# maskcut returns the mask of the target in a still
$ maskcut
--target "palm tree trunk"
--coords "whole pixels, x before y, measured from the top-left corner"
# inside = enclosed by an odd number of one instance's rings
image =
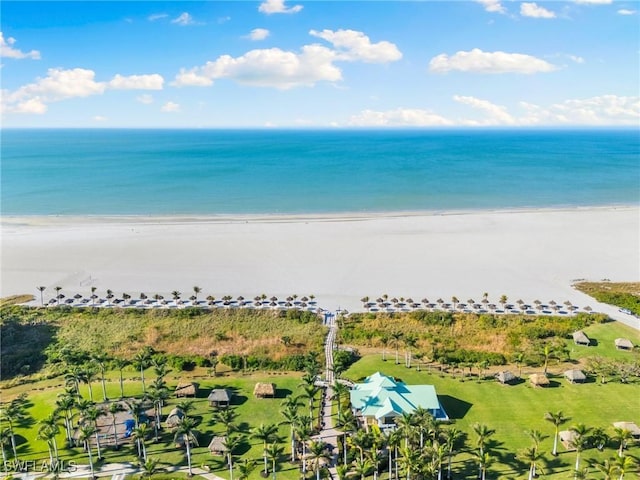
[[[89,393],[90,400],[91,402],[95,401],[93,399],[92,386],[90,380],[88,383]]]
[[[580,452],[578,451],[577,453],[575,467],[575,468],[576,473],[579,469],[580,461]]]
[[[115,448],[117,451],[119,448],[118,439],[117,435],[116,418],[114,414],[113,417],[113,432]]]
[[[229,451],[228,456],[228,462],[229,470],[230,480],[233,480],[233,462],[231,453]]]
[[[292,424],[290,433],[291,441],[291,461],[294,462],[296,461],[295,450],[295,434],[293,425]]]
[[[98,431],[97,424],[95,425],[96,429],[95,437],[96,439],[97,453],[99,461],[102,457],[101,454],[100,441]]]
[[[392,461],[392,449],[389,445],[388,452],[389,471],[389,479],[393,478],[392,477],[392,470],[393,466]]]
[[[143,366],[141,366],[140,370],[141,374],[141,378],[142,388],[143,394],[146,393],[145,385],[144,372]]]
[[[556,426],[556,429],[554,437],[553,451],[552,454],[553,456],[557,456],[557,451],[558,433],[558,429]]]
[[[106,388],[105,380],[104,376],[104,372],[102,372],[101,377],[102,388],[103,394],[103,401],[105,402],[107,401]]]
[[[188,470],[189,476],[193,476],[192,470],[191,459],[190,442],[188,438],[189,437],[185,438],[186,442],[187,457],[188,463]]]
[[[119,379],[120,387],[120,394],[121,392],[120,398],[124,398],[123,380],[123,376],[122,369],[120,369]]]
[[[54,455],[56,462],[56,464],[59,463],[59,455],[56,437],[54,436],[52,440],[53,441]]]
[[[447,475],[447,479],[451,479],[452,458],[452,452],[450,451],[448,455],[448,460]]]
[[[92,479],[95,478],[94,467],[93,463],[93,459],[91,449],[89,442],[87,442],[87,448],[90,466],[91,476]]]
[[[306,442],[304,441],[302,441],[303,452],[303,458],[302,462],[303,469],[302,469],[304,477],[305,475],[306,477]]]
[[[16,445],[15,438],[12,428],[11,428],[10,432],[11,442],[14,458],[15,459],[17,460],[18,458]]]

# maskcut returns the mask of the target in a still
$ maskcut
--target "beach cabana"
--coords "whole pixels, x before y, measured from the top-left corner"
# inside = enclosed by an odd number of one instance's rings
[[[195,397],[197,394],[199,384],[192,382],[181,382],[176,386],[175,393],[175,397],[190,397],[188,396]]]
[[[640,439],[640,428],[636,423],[630,422],[614,422],[613,425],[616,428],[625,429],[623,430],[627,430],[632,433],[631,434],[636,440]]]
[[[578,330],[572,334],[574,342],[576,345],[580,345],[589,346],[591,342],[589,338],[582,330]]]
[[[275,392],[276,388],[275,384],[271,383],[262,383],[260,382],[255,384],[253,395],[259,398],[271,397],[275,397]]]
[[[614,342],[617,349],[620,350],[632,350],[634,347],[633,343],[628,339],[624,338],[616,338]]]
[[[169,415],[168,415],[165,423],[168,428],[172,429],[178,427],[182,421],[184,417],[184,412],[180,409],[176,407],[170,411]]]
[[[581,370],[577,369],[570,369],[564,372],[564,376],[569,382],[574,383],[582,383],[586,380],[586,376]]]
[[[499,371],[495,376],[496,380],[502,384],[509,384],[517,380],[517,378],[512,372],[508,371]]]
[[[551,383],[545,373],[538,373],[530,375],[529,380],[530,378],[530,383],[535,387],[545,387],[547,386]]]
[[[212,455],[223,455],[227,453],[228,449],[226,445],[226,437],[222,436],[214,436],[209,444],[208,448]]]
[[[209,405],[213,407],[224,408],[228,407],[233,396],[233,394],[230,390],[226,389],[213,389],[208,396]]]

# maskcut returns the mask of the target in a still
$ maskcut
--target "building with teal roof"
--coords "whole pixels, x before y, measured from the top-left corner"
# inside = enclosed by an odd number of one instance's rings
[[[377,372],[365,379],[363,383],[355,384],[350,393],[351,405],[357,418],[361,420],[364,425],[378,424],[381,428],[395,426],[395,418],[405,413],[412,413],[416,408],[421,407],[429,411],[436,420],[447,420],[448,416],[440,403],[433,385],[407,385],[379,372]]]

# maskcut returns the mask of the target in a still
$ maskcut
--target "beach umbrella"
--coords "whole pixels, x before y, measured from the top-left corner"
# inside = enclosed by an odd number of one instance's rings
[[[270,299],[271,302],[275,302],[279,299],[275,296],[272,296]]]
[[[420,301],[424,304],[426,304],[430,303],[428,299],[426,297],[424,298]]]
[[[55,298],[51,298],[48,303],[50,304],[54,304],[56,303],[56,299]]]
[[[310,299],[306,296],[303,296],[301,299],[302,302],[308,302],[309,300]]]
[[[82,297],[83,296],[79,294],[75,294],[73,298],[77,300],[77,299],[81,299]]]
[[[472,299],[468,299],[467,302],[467,304],[472,305],[476,302]]]
[[[269,305],[272,307],[277,307],[278,304],[274,301],[272,301]]]
[[[260,302],[262,298],[261,296],[255,296],[254,299],[255,302]]]
[[[442,298],[438,298],[438,300],[436,302],[441,305],[445,302],[444,301]]]
[[[549,305],[554,306],[558,304],[553,300],[552,299],[549,303]]]
[[[237,299],[237,301],[241,302],[245,300],[245,297],[241,296],[238,296]]]
[[[583,309],[588,312],[591,312],[592,310],[593,309],[589,306],[585,306]]]

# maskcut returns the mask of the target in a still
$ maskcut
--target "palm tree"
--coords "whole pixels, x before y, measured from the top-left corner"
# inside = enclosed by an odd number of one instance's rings
[[[123,377],[123,369],[130,363],[126,360],[121,358],[115,358],[111,361],[113,365],[119,372],[120,398],[124,398]]]
[[[196,286],[193,287],[193,288],[195,299],[194,303],[197,302],[197,298],[198,294],[203,290],[200,287]]]
[[[92,452],[90,441],[91,437],[96,433],[96,429],[91,425],[84,425],[79,428],[79,435],[78,439],[85,445],[89,460],[91,475],[91,479],[96,479],[94,468]]]
[[[23,420],[25,416],[24,411],[24,403],[15,398],[7,405],[3,406],[0,410],[0,418],[8,424],[8,428],[14,459],[18,460],[14,429],[15,424]]]
[[[223,442],[223,447],[226,448],[227,456],[227,462],[229,469],[230,476],[230,480],[233,480],[233,451],[243,442],[243,437],[238,436],[234,437],[227,434]]]
[[[72,424],[73,410],[76,404],[76,399],[72,391],[66,391],[66,392],[58,395],[58,399],[56,401],[56,411],[65,413],[63,418],[66,434],[66,438],[69,446],[73,444],[73,439],[72,434],[73,428]]]
[[[2,428],[0,431],[0,450],[2,454],[2,458],[3,462],[2,465],[6,467],[8,464],[7,458],[7,454],[5,448],[6,446],[11,445],[11,437],[9,428]]]
[[[619,472],[619,469],[615,462],[615,458],[610,459],[606,459],[601,462],[595,462],[591,464],[596,470],[600,472],[604,475],[603,480],[613,480],[614,476]]]
[[[40,426],[37,433],[37,438],[46,442],[47,444],[49,454],[50,464],[53,465],[57,464],[58,458],[57,449],[54,445],[56,436],[59,431],[58,425],[54,422],[52,426],[49,422],[41,422]],[[53,462],[55,457],[55,463]]]
[[[164,469],[158,467],[159,460],[156,458],[148,458],[145,462],[140,462],[140,466],[142,470],[141,478],[152,478],[154,474],[164,471]]]
[[[265,450],[266,457],[272,462],[272,469],[273,479],[276,480],[276,466],[285,448],[280,446],[276,443],[270,443]]]
[[[62,290],[62,287],[58,286],[54,287],[54,288],[56,292],[56,298],[58,307],[59,306],[61,297],[60,291]]]
[[[103,401],[105,402],[108,400],[106,392],[105,377],[105,372],[107,364],[108,358],[104,353],[94,353],[91,359],[93,363],[97,366],[100,372],[103,397]]]
[[[311,437],[312,431],[308,423],[302,420],[296,427],[295,431],[297,439],[302,443],[302,453],[303,463],[302,461],[303,475],[307,474],[306,473],[306,443]]]
[[[237,465],[239,475],[237,480],[247,480],[248,478],[255,468],[255,462],[244,459],[245,460]]]
[[[417,337],[413,335],[406,335],[404,339],[404,341],[406,349],[406,361],[405,363],[407,368],[411,368],[411,349],[415,347],[417,344]]]
[[[404,472],[407,480],[413,480],[413,474],[418,472],[420,468],[424,465],[424,460],[419,450],[405,446],[400,449],[400,457],[398,460],[400,467]]]
[[[155,440],[158,441],[159,429],[161,424],[162,412],[162,407],[165,401],[169,399],[170,395],[169,390],[165,387],[159,387],[154,386],[150,387],[147,395],[149,399],[153,402],[155,416],[154,427]]]
[[[609,437],[604,428],[600,427],[595,427],[590,436],[590,443],[594,446],[600,451],[603,451],[605,447],[609,440]]]
[[[175,290],[171,292],[171,294],[176,304],[179,300],[181,295],[181,292]]]
[[[91,288],[91,295],[92,307],[95,306],[95,298],[97,298],[96,294],[95,293],[97,289],[97,287],[93,286]]]
[[[141,455],[145,463],[147,460],[146,445],[145,441],[150,431],[148,424],[142,422],[139,426],[132,431],[132,437],[136,442],[138,446],[138,452],[139,456]]]
[[[315,397],[319,391],[319,387],[317,387],[313,384],[309,385],[310,384],[303,384],[303,388],[304,392],[301,396],[308,399],[309,406],[310,426],[313,430],[314,420],[314,411]]]
[[[552,455],[556,456],[558,455],[557,450],[558,439],[559,431],[559,427],[565,423],[570,419],[564,416],[562,410],[557,412],[546,412],[544,418],[546,420],[553,424],[555,429],[554,432],[554,441]]]
[[[41,305],[42,306],[44,306],[43,297],[43,293],[46,288],[45,286],[38,286],[37,289],[38,290],[40,291]]]
[[[332,387],[333,393],[331,399],[337,401],[337,408],[338,416],[341,416],[343,411],[343,399],[348,397],[350,392],[350,388],[344,384],[339,382],[334,382]]]
[[[254,428],[251,433],[252,437],[263,442],[263,448],[264,470],[265,478],[268,474],[267,459],[267,444],[275,442],[278,429],[277,425],[273,424],[267,424],[267,426],[263,423],[258,426]]]
[[[507,296],[503,294],[500,298],[499,301],[503,308],[503,310],[508,300],[508,298]]]
[[[394,343],[395,349],[395,365],[399,364],[399,343],[400,341],[403,337],[403,333],[398,331],[396,331],[389,334],[392,339]]]
[[[538,463],[543,458],[543,454],[538,451],[536,447],[528,447],[519,453],[518,457],[524,461],[529,462],[529,467],[528,480],[533,480],[536,475],[536,470]]]
[[[367,458],[363,460],[361,459],[356,459],[353,464],[351,470],[347,475],[356,477],[360,480],[364,480],[374,469],[374,467],[370,459]]]
[[[74,387],[77,397],[80,398],[81,397],[79,388],[79,384],[85,381],[86,371],[79,365],[71,365],[67,370],[64,375],[66,385],[70,385]]]
[[[447,478],[450,479],[451,477],[451,466],[453,454],[456,448],[457,444],[463,437],[463,433],[455,428],[451,428],[442,431],[448,455]]]
[[[477,423],[472,427],[477,436],[476,444],[479,448],[480,455],[484,455],[484,448],[486,445],[487,441],[496,431],[492,429],[489,429],[486,425]]]
[[[494,459],[488,452],[480,453],[482,452],[476,452],[474,456],[475,456],[477,462],[479,467],[480,475],[481,480],[485,480],[487,471],[491,464],[493,463]]]
[[[100,441],[97,422],[99,418],[106,415],[105,411],[92,405],[82,413],[82,419],[89,422],[93,426],[95,430],[95,437],[97,450],[98,460],[102,460]]]
[[[316,476],[316,480],[320,480],[320,470],[322,466],[322,461],[329,461],[330,458],[326,450],[326,445],[322,440],[318,440],[310,442],[309,446],[309,450],[308,457],[303,460],[306,464],[307,459],[308,459]]]
[[[190,412],[195,408],[193,400],[182,400],[176,404],[176,407],[181,410],[184,413],[185,417],[189,415],[189,411]]]
[[[119,402],[111,402],[108,408],[108,411],[111,415],[112,420],[113,434],[115,449],[119,450],[118,438],[116,426],[117,424],[117,414],[124,411],[123,408]]]
[[[195,427],[195,420],[185,416],[182,421],[177,427],[174,438],[176,442],[183,442],[186,447],[186,451],[188,466],[189,477],[193,475],[191,462],[191,443],[195,446],[198,445]]]
[[[90,365],[85,365],[84,374],[81,378],[83,383],[88,384],[89,394],[89,398],[92,403],[94,401],[93,397],[92,388],[92,382],[96,380],[97,376],[97,371],[89,366]]]
[[[290,425],[291,458],[291,462],[296,462],[296,457],[295,453],[296,449],[296,442],[295,427],[299,424],[300,420],[300,416],[298,412],[296,407],[287,406],[281,409],[281,413],[285,419],[279,423],[282,425]]]
[[[213,413],[213,418],[216,423],[222,423],[225,427],[225,435],[228,436],[234,431],[236,430],[235,421],[237,415],[235,411],[229,408],[224,409],[219,409]]]
[[[626,473],[632,470],[636,465],[637,461],[632,458],[633,457],[627,456],[622,457],[617,457],[615,465],[616,465],[620,474],[619,480],[623,480]]]
[[[134,366],[140,371],[141,377],[142,388],[143,394],[146,393],[144,373],[144,370],[149,367],[150,358],[151,358],[150,352],[148,348],[144,348],[135,355],[133,362]]]
[[[618,457],[624,457],[624,449],[627,443],[633,438],[632,433],[627,429],[615,427],[614,430],[614,434],[611,438],[619,444],[618,451]]]
[[[388,454],[388,469],[389,479],[393,478],[392,477],[393,467],[395,464],[395,476],[396,480],[398,476],[398,462],[397,464],[398,456],[398,449],[401,443],[402,439],[401,433],[398,429],[394,429],[388,431],[385,435],[384,439],[387,446]]]
[[[583,424],[576,424],[569,429],[574,433],[573,438],[571,442],[572,447],[576,449],[576,456],[575,471],[579,471],[581,453],[588,445],[588,439],[587,435],[591,429]]]

